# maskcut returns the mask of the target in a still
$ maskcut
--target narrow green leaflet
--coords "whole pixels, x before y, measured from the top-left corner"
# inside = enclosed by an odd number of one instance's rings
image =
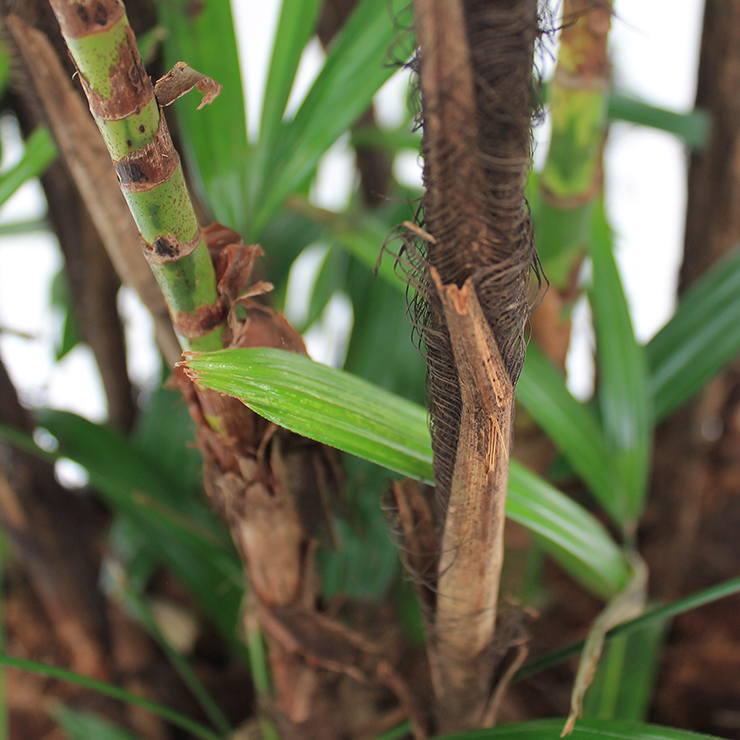
[[[653,412],[657,423],[688,400],[740,352],[740,248],[736,248],[713,266],[681,299],[674,316],[646,346],[647,359],[650,370],[650,388],[653,398]]]
[[[223,740],[218,735],[202,725],[176,711],[115,686],[51,665],[17,658],[0,653],[0,666],[5,666],[34,673],[82,687],[134,706],[140,707],[203,740]]]
[[[607,116],[610,121],[622,121],[653,128],[679,136],[691,149],[703,149],[706,145],[712,120],[707,111],[699,109],[683,114],[650,105],[633,97],[612,90],[609,95],[607,110]],[[409,149],[419,150],[421,143],[421,135],[404,128],[391,130],[376,128],[365,128],[352,132],[351,142],[354,147],[360,146],[379,147],[394,151]]]
[[[39,126],[33,132],[25,143],[25,149],[21,159],[15,166],[8,171],[0,175],[0,205],[4,204],[27,180],[40,176],[57,157],[58,151],[49,131],[43,126]]]
[[[591,245],[591,255],[593,267],[593,282],[589,297],[593,312],[597,346],[597,359],[599,375],[599,400],[606,439],[613,452],[617,470],[624,488],[624,497],[612,505],[609,510],[623,526],[632,527],[641,513],[646,492],[652,444],[652,415],[644,350],[636,342],[625,296],[611,247],[611,233],[601,202],[595,211]]]
[[[671,618],[694,609],[740,592],[740,577],[736,577],[684,598],[665,606],[654,607],[646,611],[640,616],[630,621],[621,623],[609,631],[605,637],[607,641],[620,635],[629,634],[646,626],[662,623]],[[522,680],[579,654],[585,645],[583,641],[547,654],[527,664],[514,675],[513,681]]]
[[[100,716],[91,712],[75,710],[62,704],[57,704],[53,710],[53,716],[65,736],[70,740],[140,740],[139,736],[134,735]]]
[[[591,719],[578,721],[572,734],[567,736],[573,740],[708,740],[711,736],[661,726],[625,721],[608,721]],[[484,730],[480,730],[459,734],[443,736],[438,740],[560,740],[563,723],[563,719],[547,719],[520,723]]]
[[[181,60],[200,72],[211,77],[223,86],[222,92],[212,104],[198,111],[199,96],[193,92],[176,101],[175,106],[190,173],[215,218],[240,232],[245,232],[247,227],[246,190],[246,171],[248,150],[245,106],[230,0],[209,0],[205,2],[192,2],[188,0],[159,0],[156,4],[160,22],[168,31],[164,46],[166,64],[170,67]]]
[[[234,730],[215,700],[208,691],[201,681],[196,672],[189,663],[172,644],[160,628],[151,609],[144,599],[137,593],[131,585],[125,582],[125,578],[120,578],[113,585],[116,597],[121,600],[136,617],[150,635],[158,644],[183,682],[188,688],[213,726],[222,736],[227,736]]]
[[[535,344],[531,343],[528,348],[526,361],[516,388],[517,399],[567,458],[571,466],[586,483],[594,496],[609,514],[618,521],[621,513],[620,505],[624,498],[624,491],[605,440],[603,430],[591,409],[573,398],[565,384],[565,380]]]
[[[321,0],[283,0],[279,22],[271,58],[262,111],[260,130],[249,181],[256,190],[262,189],[265,178],[265,166],[271,158],[275,141],[278,137],[282,128],[282,122],[303,50],[314,32],[318,15],[322,5]]]
[[[195,425],[191,418],[181,393],[160,386],[152,394],[145,408],[137,415],[136,426],[131,441],[140,457],[144,458],[170,485],[177,493],[178,507],[182,508],[184,491],[190,493],[195,488],[200,489],[202,478],[202,457],[195,444]],[[200,494],[193,497],[200,504]],[[199,514],[194,511],[194,518],[200,518]]]
[[[421,133],[413,132],[410,125],[394,129],[384,129],[377,127],[371,127],[359,128],[352,131],[350,142],[353,147],[383,148],[392,152],[396,152],[408,149],[419,151],[421,144]]]
[[[707,111],[697,109],[685,114],[655,107],[630,96],[613,92],[610,96],[608,108],[608,116],[610,120],[620,120],[654,128],[671,133],[683,139],[686,144],[693,149],[701,149],[705,147],[709,136],[711,120]]]
[[[424,408],[347,373],[320,365],[300,355],[279,350],[259,348],[189,355],[184,363],[187,371],[202,385],[239,398],[260,415],[295,432],[338,448],[405,475],[431,482],[433,477],[431,445]],[[538,535],[548,550],[571,575],[599,595],[606,597],[620,591],[628,577],[629,567],[623,555],[600,524],[583,509],[520,465],[511,464],[507,514]]]
[[[312,173],[320,158],[339,137],[355,122],[371,103],[374,95],[395,71],[395,63],[405,63],[413,51],[413,37],[403,31],[412,27],[412,14],[407,0],[390,0],[386,3],[375,0],[362,0],[330,47],[326,63],[293,120],[283,127],[275,144],[275,153],[269,164],[271,177],[267,181],[251,234],[257,235],[286,198],[300,187]]]
[[[62,266],[52,280],[50,291],[51,306],[62,318],[60,330],[54,337],[55,360],[60,360],[82,341],[82,336],[74,305],[71,301],[66,266]]]

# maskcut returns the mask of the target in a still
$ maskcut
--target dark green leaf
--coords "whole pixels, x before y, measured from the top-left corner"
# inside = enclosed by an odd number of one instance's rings
[[[256,193],[263,187],[266,179],[265,167],[272,158],[275,143],[279,138],[283,128],[282,121],[301,57],[307,42],[314,33],[317,18],[322,5],[322,0],[283,0],[265,91],[259,137],[249,178]]]
[[[383,148],[395,152],[407,149],[419,151],[421,144],[421,133],[411,131],[411,124],[397,129],[390,130],[373,127],[359,128],[352,131],[350,142],[353,147]]]
[[[311,293],[307,315],[303,326],[307,328],[320,319],[329,302],[336,292],[345,289],[346,278],[349,260],[347,253],[340,249],[336,245],[332,245],[325,254],[323,259]]]
[[[378,504],[378,496],[388,485],[388,471],[355,457],[347,455],[344,460],[344,468],[347,475],[346,493],[349,516],[335,521],[340,546],[333,550],[321,549],[317,556],[321,567],[323,591],[327,597],[342,595],[351,598],[383,600],[399,569],[398,549],[388,533],[386,514]]]
[[[653,398],[653,410],[656,422],[662,420],[696,393],[740,352],[740,248],[736,248],[716,264],[681,298],[675,315],[648,344],[646,350],[650,373],[650,388]]]
[[[0,654],[0,665],[6,666],[34,673],[92,690],[104,695],[131,705],[142,708],[203,740],[223,740],[207,728],[169,708],[158,704],[113,685],[109,684],[54,666]]]
[[[402,30],[411,27],[411,10],[406,0],[390,0],[386,2],[362,0],[330,46],[325,64],[293,120],[284,127],[275,143],[275,154],[269,164],[271,175],[262,194],[262,200],[253,225],[252,234],[258,234],[268,220],[280,206],[313,172],[320,158],[329,148],[360,116],[371,104],[373,96],[395,70],[394,63],[405,63],[414,48],[411,34],[402,34]]]
[[[152,393],[145,408],[138,416],[136,428],[132,437],[132,442],[141,456],[167,480],[173,490],[177,491],[182,503],[182,491],[192,492],[195,487],[200,489],[202,478],[202,459],[195,445],[195,428],[181,394],[161,386]]]
[[[246,233],[248,219],[246,177],[248,150],[245,107],[238,55],[229,0],[210,0],[204,3],[187,0],[158,0],[157,5],[160,23],[169,31],[164,46],[166,64],[171,68],[177,61],[184,60],[193,68],[219,82],[223,87],[222,94],[211,104],[198,111],[199,98],[195,90],[174,103],[184,147],[190,174],[215,218],[241,233]]]
[[[54,337],[55,353],[57,361],[67,355],[82,339],[75,309],[69,298],[69,289],[66,269],[62,267],[52,279],[51,290],[51,306],[61,314],[61,328],[60,335]]]
[[[680,136],[691,149],[703,149],[707,143],[711,127],[711,118],[706,111],[699,109],[683,114],[655,107],[627,95],[612,92],[609,98],[608,117],[612,120],[620,120],[650,127]]]
[[[366,267],[357,260],[351,258],[344,292],[351,297],[354,309],[354,322],[344,367],[349,372],[416,403],[424,404],[426,368],[423,356],[413,344],[411,326],[407,321],[398,319],[406,312],[406,298],[392,284],[374,277]],[[402,282],[394,277],[396,283]],[[385,257],[390,262],[393,258]]]
[[[337,242],[370,271],[374,271],[383,247],[397,224],[390,225],[376,216],[365,214],[338,214],[312,206],[306,199],[291,198],[289,205],[290,209],[313,222],[322,226]],[[406,284],[395,272],[393,255],[386,254],[378,266],[378,276],[383,278],[398,291],[405,294]]]
[[[295,432],[338,448],[410,477],[428,481],[433,479],[431,445],[424,408],[347,373],[313,363],[306,357],[274,349],[244,349],[190,355],[185,363],[202,385],[237,397],[262,416]],[[507,515],[542,537],[542,544],[568,572],[600,596],[606,597],[620,591],[628,577],[629,569],[624,557],[602,526],[584,510],[531,472],[512,461],[510,471]]]
[[[85,711],[74,710],[61,704],[57,704],[53,710],[53,716],[65,736],[70,740],[139,740],[138,737],[96,714]]]
[[[651,401],[648,389],[646,364],[643,348],[636,342],[625,296],[612,250],[611,232],[603,210],[603,204],[599,204],[594,216],[591,247],[593,270],[593,284],[588,294],[593,312],[597,346],[597,358],[599,381],[599,399],[606,438],[614,456],[614,462],[623,486],[624,496],[619,502],[615,500],[609,510],[623,526],[632,526],[641,513],[646,492],[652,441],[652,424]]]
[[[662,130],[680,137],[691,149],[702,149],[706,146],[711,128],[711,118],[707,111],[699,109],[683,114],[653,106],[628,95],[610,91],[607,112],[609,120],[627,122]],[[419,150],[422,136],[405,128],[387,130],[376,128],[365,128],[352,132],[351,146],[368,146],[385,148],[394,151],[409,149]]]

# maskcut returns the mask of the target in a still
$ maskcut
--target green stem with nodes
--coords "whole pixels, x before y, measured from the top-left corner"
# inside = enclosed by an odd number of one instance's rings
[[[549,279],[557,290],[566,289],[572,281],[572,272],[580,263],[586,249],[594,199],[601,189],[601,164],[603,143],[606,129],[609,97],[610,67],[607,55],[607,41],[610,24],[610,8],[608,4],[598,6],[588,0],[566,0],[563,9],[563,29],[557,69],[548,89],[548,100],[552,121],[552,133],[548,157],[540,179],[542,199],[538,237],[538,251]]]
[[[182,349],[207,351],[220,348],[224,317],[217,304],[218,297],[214,269],[186,187],[179,157],[173,146],[150,79],[146,73],[122,3],[118,0],[49,0],[80,76],[91,111],[110,153],[124,195],[141,235],[145,255],[163,291]]]

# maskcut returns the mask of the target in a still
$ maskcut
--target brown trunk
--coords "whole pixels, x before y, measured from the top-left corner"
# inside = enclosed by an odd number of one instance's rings
[[[491,3],[469,0],[415,0],[415,19],[420,48],[419,73],[422,100],[424,175],[423,223],[411,231],[406,242],[416,296],[413,309],[426,354],[439,529],[436,597],[428,621],[428,649],[436,697],[437,729],[443,733],[474,728],[491,722],[499,699],[493,687],[497,651],[502,648],[496,635],[498,593],[503,556],[504,510],[508,477],[514,391],[524,357],[524,326],[528,313],[527,292],[533,257],[533,234],[523,194],[529,165],[533,43],[537,29],[536,3],[511,1]],[[415,539],[405,524],[403,497],[397,502],[408,545]],[[419,553],[421,561],[430,560],[430,553]]]
[[[735,165],[740,159],[740,46],[740,3],[736,0],[706,0],[696,104],[708,110],[712,118],[711,136],[707,149],[692,153],[690,164],[684,257],[680,275],[679,293],[685,291],[718,259],[740,241],[740,169]],[[701,501],[707,476],[708,454],[712,447],[702,435],[702,425],[706,419],[721,416],[722,391],[713,393],[711,385],[702,395],[680,410],[660,428],[656,450],[652,515],[664,522],[659,531],[652,531],[657,582],[662,584],[660,597],[671,598],[682,592],[684,576],[690,564],[700,520]],[[721,387],[722,380],[715,382],[715,389]]]
[[[104,522],[89,501],[72,495],[55,481],[53,466],[24,452],[2,444],[0,448],[0,521],[9,544],[26,571],[49,616],[60,644],[69,652],[72,668],[87,675],[103,678],[108,676],[111,639],[107,618],[105,599],[97,587],[100,560],[99,543]],[[28,432],[32,431],[33,424],[26,410],[22,408],[4,366],[0,363],[0,422]]]
[[[695,399],[662,424],[657,433],[652,493],[641,536],[658,597],[669,600],[736,575],[740,567],[740,550],[737,532],[740,527],[740,508],[737,503],[740,433],[737,423],[740,377],[737,364],[713,382]],[[696,106],[708,110],[713,120],[708,148],[692,153],[690,161],[684,259],[680,274],[679,292],[685,291],[717,260],[740,241],[740,13],[739,0],[706,0],[697,90]],[[738,694],[737,603],[737,597],[677,619],[665,655],[665,669],[660,678],[653,719],[726,737],[733,732],[720,718],[724,705],[718,686],[723,686],[726,696]],[[717,440],[707,438],[703,431],[714,426],[724,431]]]

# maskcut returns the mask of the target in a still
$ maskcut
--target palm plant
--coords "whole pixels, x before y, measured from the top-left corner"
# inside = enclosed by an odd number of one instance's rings
[[[601,152],[610,116],[649,121],[699,144],[705,134],[701,113],[680,118],[609,94],[606,49],[610,11],[598,4],[567,2],[558,71],[546,91],[555,127],[544,172],[528,176],[536,2],[445,2],[284,0],[267,78],[258,139],[249,143],[230,3],[157,0],[158,23],[167,31],[160,51],[168,68],[185,59],[164,84],[150,85],[121,2],[51,2],[170,314],[184,357],[171,380],[185,396],[191,422],[165,386],[155,391],[132,433],[49,409],[2,420],[1,435],[17,449],[52,461],[63,456],[80,463],[113,515],[106,539],[117,568],[106,567],[108,594],[158,643],[214,730],[148,701],[142,705],[198,737],[237,737],[227,717],[152,608],[152,575],[162,566],[174,575],[236,662],[249,668],[256,706],[244,728],[267,737],[400,737],[459,732],[455,737],[556,736],[565,720],[493,726],[506,706],[507,687],[572,654],[528,658],[526,604],[542,589],[543,554],[604,607],[590,629],[573,689],[568,730],[577,735],[683,738],[683,731],[644,725],[668,618],[740,589],[738,578],[667,607],[646,607],[647,570],[636,533],[646,506],[655,426],[695,396],[740,350],[738,324],[740,256],[732,251],[687,293],[667,326],[644,347],[635,338],[601,197]],[[71,100],[75,98],[45,37],[11,14],[7,17],[10,51],[22,65],[114,265],[161,320],[162,304],[131,248],[135,235],[107,176],[103,199],[95,193],[104,152]],[[318,317],[338,290],[353,302],[354,324],[343,370],[312,363],[299,334],[261,295],[286,296],[291,264],[317,239],[330,242],[311,296],[310,321]],[[358,192],[344,214],[318,209],[308,195],[321,158],[349,130],[365,190],[377,172],[360,155],[374,152],[391,197],[374,206]],[[580,264],[590,259],[598,383],[592,403],[577,402],[561,372],[570,334],[564,310],[574,300]],[[377,128],[367,113],[379,89],[419,44],[422,134]],[[520,606],[501,612],[500,583],[518,576],[503,558],[503,513],[526,532],[527,579],[503,592],[519,599]],[[294,116],[284,116],[301,57],[317,28],[327,60]],[[393,181],[383,156],[421,146],[425,164],[423,211],[415,214],[418,192]],[[188,95],[174,103],[176,126],[193,195],[211,227],[198,224],[161,108],[195,86],[213,100],[216,80],[223,92],[201,111]],[[48,167],[55,148],[45,128],[29,136],[22,164],[4,176],[8,191]],[[526,423],[534,423],[553,442],[534,470],[517,461],[514,390]],[[56,711],[55,719],[69,737],[130,737],[104,719],[66,707]],[[543,270],[553,284],[532,322],[534,339],[523,363],[531,270],[538,271],[526,187]],[[91,659],[76,670],[110,677],[105,641],[89,635]],[[408,336],[406,296],[426,355],[432,434],[424,407],[424,364]],[[390,644],[374,624],[391,604],[399,636]],[[198,460],[184,442],[195,440],[202,456],[205,487],[217,516],[197,492]],[[80,682],[82,677],[5,656],[4,663]],[[583,497],[570,497],[556,487],[557,476],[582,483]],[[397,259],[377,258],[390,233],[400,237]],[[142,706],[141,699],[88,679],[85,684]],[[159,346],[172,358],[172,336],[159,320]],[[29,433],[44,428],[54,445],[41,450]],[[388,536],[388,509],[399,541]],[[67,611],[82,609],[71,594]],[[404,582],[401,560],[415,583]]]

